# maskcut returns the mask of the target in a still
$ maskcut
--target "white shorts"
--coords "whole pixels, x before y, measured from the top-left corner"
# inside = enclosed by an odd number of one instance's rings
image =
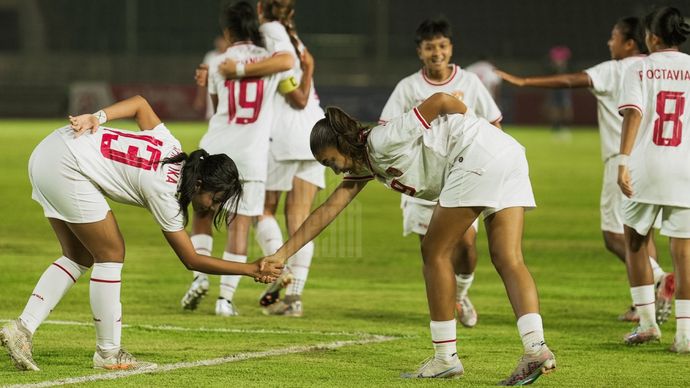
[[[237,212],[238,215],[251,216],[258,216],[263,214],[265,195],[265,183],[262,181],[242,181],[243,193],[238,205]]]
[[[440,194],[439,202],[442,207],[484,207],[483,215],[486,217],[505,208],[518,207],[529,209],[536,207],[535,201],[529,177],[529,169],[524,150],[520,145],[506,150],[502,155],[490,162],[479,171],[464,170],[461,158],[452,165]],[[470,153],[464,157],[471,157]]]
[[[623,210],[624,223],[634,229],[639,235],[647,235],[660,214],[661,224],[660,233],[665,236],[677,238],[690,238],[690,208],[685,208],[672,206],[658,205],[636,202],[625,197],[622,208]]]
[[[403,221],[403,237],[413,233],[420,235],[426,235],[428,228],[434,209],[436,205],[430,205],[409,201],[403,201],[402,205]],[[478,231],[478,218],[471,224],[475,231]]]
[[[32,198],[42,206],[46,217],[59,219],[71,223],[90,223],[104,220],[110,208],[104,196],[93,182],[79,171],[76,159],[69,150],[58,132],[54,132],[40,143],[34,150],[29,161],[29,176],[32,186]]]
[[[277,161],[269,151],[268,170],[266,188],[267,191],[291,191],[293,186],[293,179],[296,177],[322,189],[325,188],[325,167],[314,160],[291,160]]]

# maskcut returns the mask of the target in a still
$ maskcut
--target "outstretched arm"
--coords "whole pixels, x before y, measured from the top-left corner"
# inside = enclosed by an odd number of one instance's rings
[[[282,52],[264,60],[257,62],[244,64],[244,74],[238,74],[238,64],[241,69],[243,64],[239,64],[232,60],[228,59],[221,63],[218,68],[219,73],[227,79],[232,79],[250,77],[261,77],[292,69],[294,62],[294,58],[290,53]]]
[[[527,86],[531,87],[550,88],[583,88],[592,86],[589,76],[584,72],[538,76],[524,78],[513,75],[500,70],[495,70],[496,74],[506,81],[514,85],[522,87]]]
[[[319,235],[337,216],[358,194],[364,187],[368,181],[345,181],[344,179],[324,203],[311,213],[291,238],[273,255],[265,258],[269,262],[283,263],[305,245]]]
[[[617,182],[623,194],[630,198],[633,194],[632,185],[628,165],[628,159],[633,147],[641,121],[642,115],[637,109],[629,108],[624,110],[623,115],[623,119],[621,135],[620,154],[618,155],[619,161]]]
[[[125,118],[134,118],[141,130],[149,130],[154,128],[161,123],[161,122],[145,98],[138,95],[133,97],[123,100],[105,108],[93,114],[84,114],[77,117],[69,116],[71,127],[76,132],[75,137],[77,137],[89,130],[93,133],[97,131],[99,125],[107,121]]]
[[[163,232],[166,239],[184,265],[188,269],[210,274],[227,275],[243,275],[251,277],[258,281],[266,283],[274,281],[279,276],[282,271],[283,265],[278,263],[270,263],[260,260],[250,263],[240,263],[228,261],[196,253],[191,241],[185,230],[174,232]]]
[[[446,93],[439,92],[434,94],[419,105],[417,109],[419,112],[427,122],[431,122],[439,116],[446,114],[451,114],[458,113],[462,114],[466,113],[467,108],[463,102],[455,97]]]

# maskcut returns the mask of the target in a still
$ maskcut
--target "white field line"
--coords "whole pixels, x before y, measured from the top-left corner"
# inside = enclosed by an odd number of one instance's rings
[[[197,332],[210,333],[229,333],[252,334],[293,334],[312,335],[335,336],[348,336],[367,337],[372,335],[371,333],[359,332],[336,332],[314,331],[292,330],[260,329],[245,329],[223,328],[213,328],[197,327],[193,328],[164,325],[157,325],[135,324],[133,325],[123,324],[122,328],[142,329],[146,330],[159,331]],[[73,321],[47,320],[42,323],[44,324],[74,326],[84,326],[93,327],[93,323]],[[9,319],[0,319],[1,323],[9,322]]]
[[[281,349],[275,349],[259,352],[255,352],[241,353],[225,357],[189,362],[183,362],[161,365],[152,369],[113,372],[62,379],[29,384],[23,384],[7,386],[7,388],[32,388],[58,386],[72,384],[87,383],[104,380],[113,380],[141,374],[164,373],[179,369],[193,368],[205,366],[212,366],[258,358],[270,357],[323,350],[328,350],[335,349],[347,346],[378,343],[394,340],[399,338],[387,336],[373,335],[366,338],[357,340],[341,341],[304,346],[294,346]]]

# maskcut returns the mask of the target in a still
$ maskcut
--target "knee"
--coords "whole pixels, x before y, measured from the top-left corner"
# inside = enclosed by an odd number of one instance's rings
[[[503,251],[499,252],[492,251],[490,254],[492,261],[492,263],[497,271],[500,273],[511,272],[516,271],[524,266],[524,262],[520,251]]]

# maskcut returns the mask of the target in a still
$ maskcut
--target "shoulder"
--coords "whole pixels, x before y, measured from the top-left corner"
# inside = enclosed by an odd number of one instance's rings
[[[289,37],[285,28],[280,22],[276,21],[267,22],[260,25],[259,29],[262,34],[266,37],[273,39],[277,39],[282,40],[286,39],[289,40]]]

